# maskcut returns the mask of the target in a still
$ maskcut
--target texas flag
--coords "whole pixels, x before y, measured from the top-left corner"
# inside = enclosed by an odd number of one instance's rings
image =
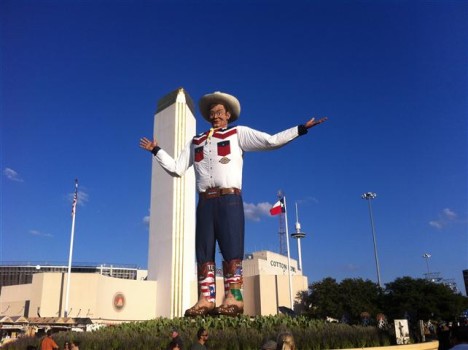
[[[280,200],[276,202],[270,210],[270,214],[273,215],[278,215],[285,212],[284,200],[282,197]]]

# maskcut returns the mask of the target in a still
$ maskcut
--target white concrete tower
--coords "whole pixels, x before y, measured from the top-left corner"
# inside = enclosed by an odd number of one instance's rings
[[[292,233],[291,236],[292,237],[296,239],[297,239],[298,251],[298,260],[299,264],[298,267],[301,271],[302,273],[302,260],[301,239],[305,238],[306,234],[305,233],[301,231],[301,226],[299,222],[298,215],[298,209],[297,202],[295,203],[296,209],[296,225],[295,223],[296,232]]]
[[[196,279],[195,244],[195,178],[192,166],[181,178],[173,178],[153,159],[152,171],[149,239],[148,270],[148,280],[157,280],[156,315],[170,318],[183,316],[185,309],[189,308],[193,301],[193,284]],[[192,100],[182,87],[165,96],[159,101],[154,120],[154,137],[165,151],[176,159],[183,149],[196,132],[196,125],[194,105]]]

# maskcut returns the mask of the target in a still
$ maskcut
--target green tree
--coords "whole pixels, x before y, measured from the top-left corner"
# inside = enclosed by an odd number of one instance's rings
[[[309,286],[310,294],[308,295],[309,313],[312,317],[323,319],[327,317],[340,318],[343,314],[343,309],[340,304],[340,293],[339,286],[335,279],[329,277],[324,279],[320,282],[314,282]]]
[[[390,283],[386,284],[385,296],[383,300],[383,305],[386,311],[391,318],[401,318],[408,314],[413,318],[425,320],[431,319],[442,320],[451,320],[457,317],[462,311],[468,307],[468,298],[454,292],[447,286],[443,284],[434,282],[424,279],[414,279],[410,277],[401,277]]]
[[[356,279],[344,279],[339,286],[342,307],[345,312],[353,323],[358,323],[361,312],[367,312],[372,316],[374,321],[377,313],[382,312],[381,305],[382,292],[379,286],[370,280]]]
[[[332,317],[340,320],[344,315],[353,323],[359,323],[361,312],[367,312],[374,316],[381,311],[381,289],[373,282],[368,280],[356,279],[346,279],[338,284],[334,278],[326,278],[320,282],[316,282],[309,286],[310,292],[306,297],[308,301],[309,314],[314,317],[321,318]]]
[[[394,282],[386,284],[386,288],[382,290],[373,281],[358,279],[344,279],[341,283],[337,283],[335,279],[328,277],[319,282],[312,283],[309,287],[309,292],[301,295],[303,305],[308,315],[317,318],[324,319],[329,316],[340,320],[344,314],[351,323],[359,323],[361,313],[366,312],[370,314],[372,321],[379,312],[385,314],[389,320],[409,317],[413,321],[430,319],[447,321],[456,319],[462,311],[468,309],[468,298],[454,292],[446,285],[429,281],[425,279],[414,279],[410,277],[397,278]]]

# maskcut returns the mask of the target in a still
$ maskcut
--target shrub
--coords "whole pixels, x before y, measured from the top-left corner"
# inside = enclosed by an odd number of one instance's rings
[[[79,333],[69,332],[61,332],[54,335],[55,340],[60,346],[67,340],[80,340],[82,349],[91,350],[122,350],[126,349],[145,350],[165,349],[170,340],[170,332],[173,327],[177,327],[184,342],[185,348],[189,348],[196,340],[196,331],[202,326],[208,330],[210,336],[207,344],[211,349],[224,350],[251,350],[258,349],[265,339],[276,339],[278,334],[287,330],[292,332],[298,348],[302,350],[315,350],[372,347],[390,345],[390,337],[388,333],[375,327],[354,326],[343,324],[328,324],[323,321],[303,317],[292,318],[282,315],[275,316],[260,316],[252,317],[244,316],[232,318],[223,316],[217,317],[177,318],[171,319],[160,318],[148,321],[127,323],[115,326],[111,326],[92,332]],[[39,338],[22,338],[17,341],[6,346],[5,349],[14,350],[25,350],[28,345],[39,346]]]

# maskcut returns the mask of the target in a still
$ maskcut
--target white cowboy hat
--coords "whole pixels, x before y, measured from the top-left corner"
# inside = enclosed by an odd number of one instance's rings
[[[211,122],[210,115],[210,107],[214,104],[220,104],[225,105],[230,112],[230,118],[228,122],[229,123],[233,122],[238,119],[241,109],[240,104],[237,98],[229,94],[216,91],[216,92],[209,94],[204,95],[199,102],[199,108],[202,115],[207,121]]]

